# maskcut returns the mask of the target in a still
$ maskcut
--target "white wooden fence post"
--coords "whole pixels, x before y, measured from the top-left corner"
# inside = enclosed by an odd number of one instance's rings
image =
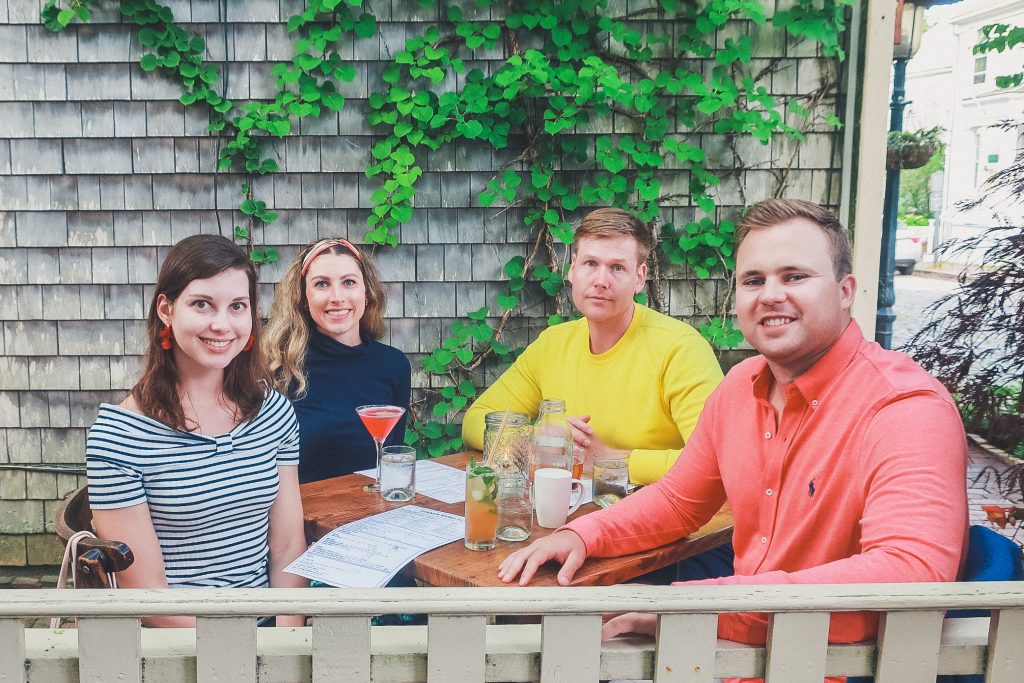
[[[78,618],[77,623],[79,650],[79,678],[81,682],[92,681],[99,683],[114,680],[125,683],[139,683],[141,679],[141,631],[139,618],[98,617],[94,618]]]
[[[1024,609],[994,610],[990,623],[985,674],[985,683],[1018,683],[1024,675]]]
[[[486,626],[487,618],[483,616],[461,616],[429,615],[428,623],[427,683],[447,683],[451,681],[484,681],[486,656]]]
[[[220,683],[224,681],[241,682],[246,681],[257,682],[257,672],[256,621],[254,617],[197,617],[196,638],[196,663],[198,683]]]
[[[0,683],[24,683],[25,677],[25,642],[24,625],[21,619],[15,618],[2,618],[0,622],[0,660]]]
[[[765,670],[765,683],[820,683],[824,678],[828,641],[829,613],[778,613],[771,615],[769,624]]]
[[[887,612],[882,615],[877,638],[877,657],[875,683],[934,683],[937,672],[942,624],[944,616],[943,611],[917,611],[913,612]]]
[[[654,683],[712,683],[717,645],[717,629],[718,617],[714,614],[688,614],[684,615],[661,615],[658,620],[657,643],[655,656]]]
[[[371,662],[370,617],[314,617],[312,629],[312,677],[313,683],[344,680],[353,683],[369,683],[371,679]]]
[[[600,678],[600,653],[601,647],[600,632],[602,623],[600,615],[547,615],[542,617],[541,674],[540,683],[592,683]]]

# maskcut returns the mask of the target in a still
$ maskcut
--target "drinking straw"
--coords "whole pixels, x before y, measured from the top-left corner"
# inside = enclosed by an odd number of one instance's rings
[[[493,441],[492,442],[492,448],[484,464],[488,467],[492,467],[493,465],[494,454],[498,449],[503,432],[511,413],[511,408],[509,407],[504,412],[503,417]]]

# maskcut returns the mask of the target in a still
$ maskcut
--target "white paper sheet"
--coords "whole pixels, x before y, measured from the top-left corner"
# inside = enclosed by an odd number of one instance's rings
[[[464,517],[412,505],[408,505],[343,525],[321,539],[287,567],[285,571],[337,587],[373,588],[383,586],[414,558],[428,551],[454,541],[464,539]]]
[[[417,460],[416,465],[416,493],[447,503],[465,502],[465,471],[431,460]],[[376,468],[355,472],[373,479],[376,475]]]

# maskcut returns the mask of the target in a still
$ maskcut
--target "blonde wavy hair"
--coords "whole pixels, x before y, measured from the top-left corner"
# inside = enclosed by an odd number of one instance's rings
[[[303,272],[304,262],[309,253],[323,243],[323,239],[302,248],[287,269],[276,289],[269,320],[262,338],[262,346],[277,390],[293,399],[300,398],[306,394],[307,382],[304,366],[310,334],[315,325],[309,313]],[[339,243],[331,245],[315,256],[313,260],[324,253],[354,256],[362,274],[366,292],[367,303],[359,324],[360,334],[365,339],[381,340],[385,333],[384,311],[386,307],[386,295],[377,270],[367,254]]]

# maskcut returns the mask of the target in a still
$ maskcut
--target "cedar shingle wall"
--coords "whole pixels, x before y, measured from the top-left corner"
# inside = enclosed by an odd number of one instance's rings
[[[41,26],[37,0],[0,0],[0,463],[82,464],[85,434],[100,401],[119,401],[134,381],[152,283],[168,246],[197,231],[231,234],[242,176],[214,172],[219,142],[207,135],[205,110],[178,104],[179,87],[156,73],[144,73],[137,63],[142,53],[130,26],[121,23],[114,1],[100,4],[88,25],[75,24],[59,35]],[[531,237],[522,224],[522,210],[480,209],[477,194],[512,153],[461,140],[427,157],[412,220],[400,228],[401,246],[376,255],[389,291],[390,342],[413,356],[437,347],[452,318],[493,302],[503,289],[501,268]],[[278,246],[283,262],[263,267],[264,307],[284,266],[300,245],[322,236],[362,238],[376,181],[364,176],[373,139],[366,119],[368,93],[375,89],[385,60],[440,13],[414,2],[371,0],[368,5],[381,22],[379,36],[351,42],[341,55],[357,62],[359,77],[339,90],[348,98],[343,111],[302,123],[301,130],[273,145],[283,171],[256,181],[256,194],[281,214],[279,221],[258,234],[260,244]],[[169,3],[178,21],[206,39],[209,60],[226,63],[227,96],[240,101],[272,95],[272,63],[292,57],[292,40],[283,23],[303,5],[292,0],[179,0]],[[775,191],[782,168],[793,162],[784,194],[837,204],[839,192],[839,147],[835,132],[811,132],[799,151],[781,138],[766,146],[740,139],[734,156],[722,136],[702,134],[700,143],[716,167],[743,171],[724,180],[716,195],[728,212]],[[77,475],[0,468],[0,565],[53,563],[58,558],[51,520],[58,500],[81,483]],[[814,46],[789,44],[778,32],[765,28],[754,33],[755,71],[776,57],[778,69],[765,82],[777,96],[814,90],[828,64],[816,58]],[[721,282],[693,282],[670,268],[663,296],[671,314],[699,322],[699,305],[720,295]],[[687,194],[687,172],[667,169],[659,176],[665,193]],[[695,215],[686,197],[666,203],[664,219],[685,223]],[[582,135],[624,129],[620,119],[594,122]],[[519,323],[505,339],[523,344],[531,331]],[[499,53],[466,53],[468,69]],[[538,318],[546,314],[536,290],[526,297]],[[417,372],[413,383],[423,386],[427,378]],[[625,12],[625,2],[617,2],[613,13]]]

